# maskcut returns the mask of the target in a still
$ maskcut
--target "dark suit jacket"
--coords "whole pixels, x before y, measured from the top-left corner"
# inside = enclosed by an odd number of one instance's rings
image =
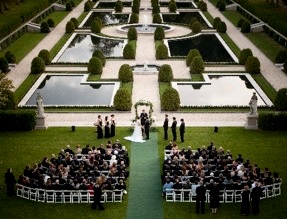
[[[198,186],[196,189],[196,200],[202,201],[206,199],[205,198],[206,188],[203,186]]]
[[[183,121],[180,125],[179,129],[181,133],[185,133],[185,123]]]
[[[141,125],[144,125],[145,121],[148,117],[148,114],[146,113],[141,113],[140,115]]]
[[[177,122],[178,121],[174,120],[171,127],[172,130],[176,130]]]
[[[168,122],[169,122],[168,118],[165,118],[164,123],[163,125],[164,129],[168,129]]]
[[[144,127],[146,132],[147,131],[150,129],[150,122],[148,118],[145,122]]]

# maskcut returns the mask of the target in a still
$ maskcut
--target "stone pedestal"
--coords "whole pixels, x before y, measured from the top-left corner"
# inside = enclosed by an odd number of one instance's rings
[[[258,114],[247,114],[247,120],[245,124],[245,129],[250,129],[254,130],[258,129],[258,125],[257,122],[258,118]]]
[[[35,130],[46,129],[49,127],[47,126],[45,120],[45,116],[43,115],[37,115],[36,118],[36,123]]]

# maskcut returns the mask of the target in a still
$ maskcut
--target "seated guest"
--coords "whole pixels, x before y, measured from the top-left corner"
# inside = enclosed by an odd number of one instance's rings
[[[172,191],[168,189],[172,189],[173,188],[173,184],[168,177],[167,179],[166,177],[166,181],[164,185],[163,184],[162,196],[163,196],[167,193],[172,193]]]
[[[71,150],[70,145],[67,145],[65,151],[64,149],[65,153],[69,152],[67,153],[74,155],[74,153],[72,149]]]

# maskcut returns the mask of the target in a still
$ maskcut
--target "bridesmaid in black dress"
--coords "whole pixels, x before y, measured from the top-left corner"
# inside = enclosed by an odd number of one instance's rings
[[[112,114],[111,117],[111,124],[110,133],[110,137],[114,137],[115,135],[115,128],[116,122],[115,124],[114,114]]]
[[[109,122],[110,123],[108,119],[108,116],[106,116],[105,119],[105,132],[104,136],[105,138],[109,138],[110,136],[110,127],[109,124],[110,126]]]
[[[97,137],[98,139],[102,139],[103,137],[103,126],[102,122],[101,115],[98,116],[97,125]]]

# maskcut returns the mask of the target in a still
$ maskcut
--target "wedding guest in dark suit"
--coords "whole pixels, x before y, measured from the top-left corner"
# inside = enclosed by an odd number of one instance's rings
[[[148,115],[143,108],[141,115],[140,113],[140,117],[141,125],[144,126],[145,124],[145,122],[148,117]]]
[[[149,118],[147,118],[144,125],[144,129],[146,137],[146,140],[150,139],[149,138],[150,124]]]
[[[108,118],[108,116],[106,116],[105,119],[104,123],[105,122],[104,130],[105,130],[104,136],[105,138],[109,138],[110,136],[110,124]]]
[[[262,194],[262,190],[264,190],[260,187],[259,186],[258,182],[255,182],[255,186],[252,190],[251,194],[252,204],[252,214],[256,215],[259,214],[259,206],[260,198]]]
[[[115,135],[115,128],[116,124],[114,116],[114,114],[111,115],[111,119],[110,123],[111,121],[110,133],[110,137],[114,137]]]
[[[97,180],[97,182],[95,184],[93,188],[94,192],[94,201],[91,207],[93,208],[91,209],[96,209],[98,205],[99,209],[100,210],[104,210],[104,208],[101,202],[99,201],[101,201],[102,189],[103,184]]]
[[[196,214],[199,214],[200,210],[203,215],[205,212],[205,202],[206,196],[205,198],[206,190],[206,189],[203,184],[203,181],[201,181],[200,180],[198,188],[197,186],[196,189]]]
[[[180,128],[179,126],[180,134],[181,141],[183,144],[184,140],[185,126],[185,124],[184,119],[179,120],[181,121]]]
[[[97,137],[98,139],[102,139],[103,137],[103,125],[101,117],[101,115],[98,115],[98,119],[96,123],[97,127]]]
[[[177,131],[176,133],[177,122],[175,117],[173,117],[173,120],[171,128],[172,130],[173,137],[173,141],[176,141],[177,139]]]
[[[12,172],[12,168],[9,168],[5,174],[5,182],[7,186],[7,195],[11,197],[14,196],[14,188],[16,181],[16,180]]]
[[[242,197],[241,208],[240,213],[245,216],[248,216],[250,212],[250,204],[249,197],[250,193],[249,186],[247,185],[245,185],[243,191],[241,195],[242,195]]]
[[[169,121],[168,116],[169,115],[165,114],[165,118],[163,126],[164,130],[164,139],[167,140],[168,140],[168,128],[169,126],[168,125]]]

